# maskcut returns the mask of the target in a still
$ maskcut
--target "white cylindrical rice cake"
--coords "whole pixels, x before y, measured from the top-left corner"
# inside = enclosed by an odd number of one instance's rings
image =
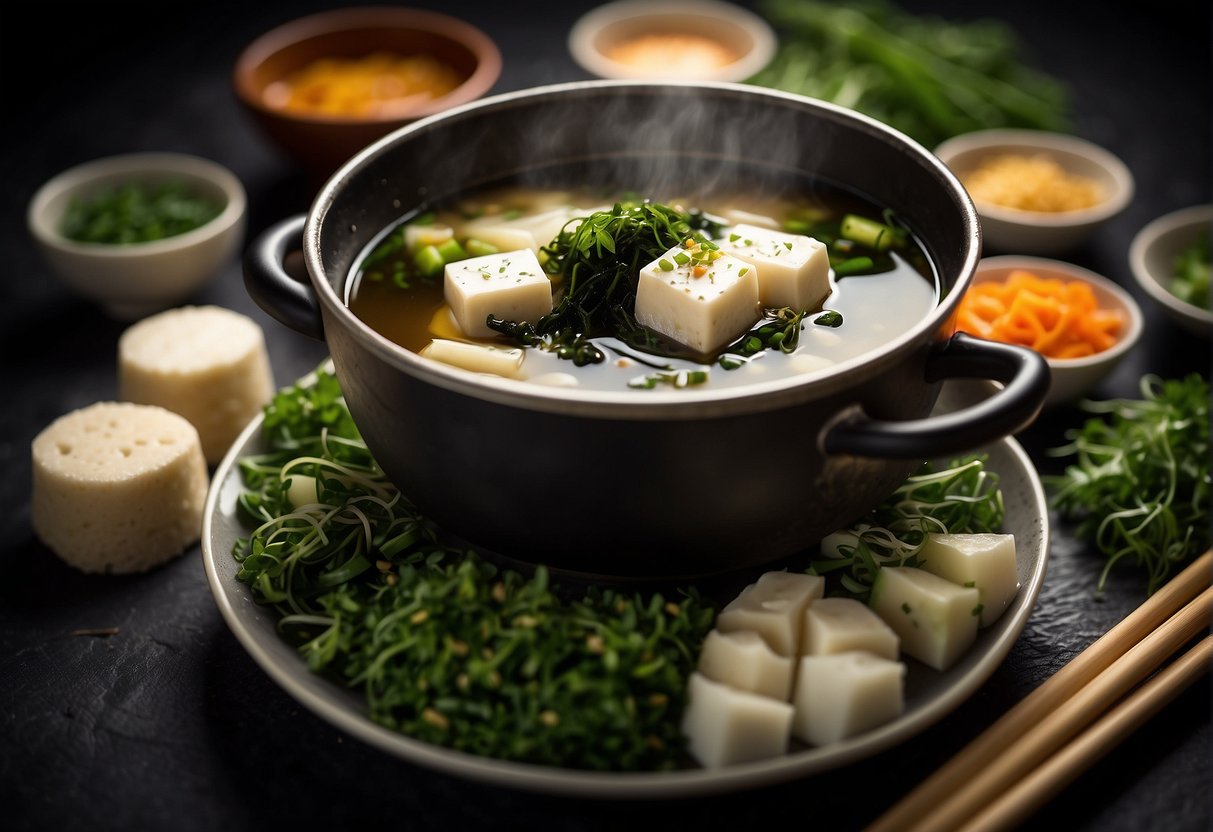
[[[172,559],[200,537],[202,513],[208,486],[207,470],[196,429],[185,419],[160,407],[103,401],[62,416],[39,433],[32,443],[33,481],[31,515],[33,529],[39,538],[66,562],[86,572],[130,573],[145,571]]]
[[[130,402],[158,405],[186,417],[198,431],[206,460],[213,465],[221,460],[240,432],[271,398],[274,388],[263,332],[253,320],[237,312],[216,306],[188,307],[174,309],[146,318],[127,329],[119,340],[119,398]]]

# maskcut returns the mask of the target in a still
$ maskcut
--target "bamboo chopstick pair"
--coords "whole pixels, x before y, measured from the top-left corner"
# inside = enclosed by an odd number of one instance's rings
[[[1213,608],[1213,552],[1207,552],[1086,649],[868,827],[867,832],[946,832],[956,830],[991,832],[1013,828],[1059,792],[1089,766],[1208,670],[1213,660],[1213,636],[1207,636],[1116,707],[1116,702],[1184,645],[1209,629]],[[1078,735],[1111,707],[1110,711],[1090,729]]]

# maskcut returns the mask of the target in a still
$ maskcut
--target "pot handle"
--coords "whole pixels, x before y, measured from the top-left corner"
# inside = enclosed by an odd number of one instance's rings
[[[932,384],[947,378],[968,378],[991,379],[1004,383],[1004,388],[980,403],[952,413],[908,421],[888,421],[873,419],[859,411],[835,423],[824,437],[822,446],[829,453],[900,459],[917,459],[963,452],[1014,433],[1030,424],[1042,406],[1050,384],[1050,368],[1042,355],[1027,348],[974,338],[963,333],[956,333],[928,358],[924,379]]]
[[[288,254],[301,249],[306,216],[301,214],[281,221],[267,229],[254,241],[243,258],[244,283],[250,296],[258,306],[279,322],[300,333],[319,340],[324,340],[323,324],[318,301],[310,285],[292,276],[283,265]]]

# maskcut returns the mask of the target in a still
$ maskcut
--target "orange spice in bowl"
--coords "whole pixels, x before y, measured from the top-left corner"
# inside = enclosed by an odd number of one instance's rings
[[[403,55],[385,51],[378,51],[361,57],[349,58],[326,57],[315,60],[267,86],[263,94],[266,106],[290,112],[343,117],[389,117],[415,108],[422,102],[438,98],[453,92],[465,79],[449,65],[430,55],[422,54]]]
[[[1042,277],[1028,270],[1015,269],[1002,280],[979,281],[969,288],[957,309],[957,329],[979,337],[1029,347],[1051,359],[1070,359],[1087,357],[1107,350],[1115,345],[1126,322],[1125,314],[1121,310],[1100,307],[1092,286],[1084,281]]]

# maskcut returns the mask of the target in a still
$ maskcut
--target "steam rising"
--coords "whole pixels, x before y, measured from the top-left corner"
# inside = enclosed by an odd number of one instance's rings
[[[588,89],[585,94],[525,103],[505,110],[486,127],[458,137],[459,159],[465,171],[455,179],[467,182],[468,169],[483,173],[468,184],[481,185],[513,170],[524,185],[583,184],[630,189],[644,195],[696,195],[744,186],[751,193],[761,186],[765,195],[776,196],[795,183],[803,189],[803,179],[788,172],[811,173],[822,149],[818,137],[798,135],[797,124],[804,124],[793,109],[738,92],[735,96],[693,86],[664,85],[623,88],[615,95],[603,95],[599,89]],[[755,182],[756,166],[766,166],[769,170]],[[573,167],[578,181],[568,180]]]

